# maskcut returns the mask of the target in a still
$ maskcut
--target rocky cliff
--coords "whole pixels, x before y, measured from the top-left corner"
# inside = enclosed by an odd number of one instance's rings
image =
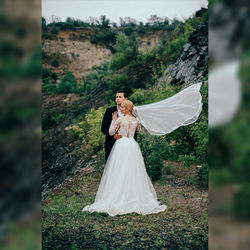
[[[64,75],[67,70],[71,71],[73,73],[77,80],[80,80],[88,75],[92,70],[93,66],[99,66],[102,62],[111,60],[113,55],[112,52],[103,45],[98,45],[90,43],[90,36],[93,31],[87,28],[85,29],[60,31],[54,39],[45,39],[42,46],[43,56],[43,67],[51,69],[53,72],[57,73],[59,79]],[[154,32],[150,31],[144,35],[136,35],[139,46],[139,52],[145,52],[151,49],[158,44],[164,35],[162,31],[158,31]]]
[[[163,75],[160,79],[156,84],[156,86],[159,86],[167,84],[173,85],[178,82],[189,84],[194,83],[203,79],[208,73],[208,21],[196,27],[198,28],[193,32],[189,38],[188,43],[184,45],[182,53],[175,63],[168,66]]]

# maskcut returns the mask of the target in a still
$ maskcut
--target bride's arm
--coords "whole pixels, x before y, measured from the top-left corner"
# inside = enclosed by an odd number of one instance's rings
[[[112,120],[112,121],[109,128],[109,132],[110,136],[112,136],[116,133],[120,126],[121,121],[119,117],[117,120]]]

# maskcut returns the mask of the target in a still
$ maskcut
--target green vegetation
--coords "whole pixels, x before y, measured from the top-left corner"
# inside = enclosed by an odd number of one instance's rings
[[[90,93],[94,88],[98,86],[103,77],[111,75],[110,74],[110,73],[107,62],[103,62],[100,66],[97,66],[93,67],[93,71],[84,79],[81,81],[77,81],[74,75],[71,71],[67,71],[64,77],[61,78],[59,83],[57,84],[56,85],[56,81],[58,77],[56,73],[49,69],[45,68],[42,69],[42,92],[45,93],[77,93],[81,95],[86,95]]]
[[[203,84],[201,91],[203,98],[203,109],[198,121],[191,125],[182,127],[165,136],[152,136],[145,131],[139,134],[138,135],[138,141],[145,159],[147,171],[152,180],[157,180],[162,178],[163,160],[169,160],[183,162],[184,166],[189,167],[192,163],[200,166],[196,180],[196,183],[203,188],[207,188],[208,184],[208,154],[207,150],[208,146],[208,126],[207,122],[208,110],[207,84]],[[81,139],[83,145],[82,149],[83,153],[83,157],[89,157],[103,149],[104,137],[100,129],[103,115],[107,106],[96,109],[92,109],[87,113],[85,117],[73,122],[73,125],[71,129],[72,133],[77,136],[77,139]],[[146,90],[142,90],[140,89],[133,93],[129,99],[133,101],[135,105],[139,105],[158,101],[163,99],[176,93],[180,90],[180,86],[167,86],[163,88],[153,88]],[[119,78],[120,82],[122,78]]]
[[[104,113],[107,107],[107,106],[103,107],[98,108],[100,109],[94,110],[96,109],[91,109],[85,116],[84,120],[81,120],[75,121],[73,126],[71,127],[70,132],[78,138],[76,139],[81,139],[82,141],[82,151],[85,156],[85,157],[89,157],[103,148],[104,142],[104,135],[100,130]]]
[[[66,114],[62,113],[57,113],[59,112],[54,109],[51,109],[50,111],[45,114],[47,115],[43,117],[42,122],[42,128],[44,131],[50,128],[59,124],[66,116]]]
[[[104,213],[82,213],[80,209],[93,202],[104,167],[104,136],[101,130],[102,119],[106,108],[114,103],[114,99],[117,89],[123,89],[128,92],[129,98],[136,106],[159,101],[171,96],[183,89],[183,82],[178,82],[173,86],[156,87],[154,85],[168,65],[178,58],[184,45],[192,32],[200,24],[207,20],[205,13],[202,17],[192,17],[184,22],[174,20],[162,19],[153,15],[147,24],[139,23],[132,19],[121,19],[121,26],[118,27],[103,16],[98,20],[93,20],[87,24],[81,24],[72,19],[67,19],[67,24],[73,29],[77,28],[73,25],[85,25],[92,28],[91,42],[96,44],[101,43],[110,48],[114,54],[112,61],[103,63],[100,67],[94,67],[92,72],[81,83],[77,83],[71,71],[57,84],[53,72],[43,69],[43,91],[49,93],[81,93],[87,100],[103,80],[106,84],[105,95],[107,105],[90,110],[83,116],[74,117],[68,131],[70,138],[82,144],[77,148],[78,157],[87,161],[92,166],[86,169],[93,172],[84,173],[84,169],[75,173],[72,179],[63,184],[60,188],[49,193],[43,204],[43,248],[48,249],[66,248],[71,249],[88,248],[101,249],[133,249],[138,248],[143,249],[147,246],[153,249],[207,249],[208,238],[207,203],[208,169],[208,128],[207,124],[208,112],[208,93],[207,78],[205,78],[201,90],[203,106],[202,113],[194,124],[182,127],[164,136],[152,136],[143,129],[138,135],[138,140],[145,162],[147,172],[157,192],[159,202],[168,206],[167,210],[162,213],[144,216],[133,213],[120,216],[111,217]],[[143,54],[138,51],[138,43],[135,37],[136,32],[142,36],[150,32],[161,31],[165,32],[161,43],[150,51]],[[65,119],[63,114],[56,114],[52,109],[43,121],[43,128],[47,129],[57,125]],[[53,34],[49,31],[53,26],[64,27],[54,23],[49,25],[43,24],[47,34]]]
[[[113,103],[117,90],[122,89],[126,91],[129,95],[129,99],[136,105],[141,105],[162,100],[173,95],[181,90],[183,82],[176,83],[174,86],[168,86],[155,88],[154,84],[162,74],[167,66],[179,57],[184,44],[187,42],[190,35],[200,23],[207,22],[207,15],[205,10],[202,17],[198,17],[194,16],[182,22],[175,20],[171,23],[162,20],[156,16],[152,16],[150,22],[153,27],[169,27],[167,40],[148,52],[143,54],[138,51],[138,45],[133,32],[129,32],[129,29],[134,31],[138,26],[134,20],[121,20],[122,25],[114,46],[116,52],[111,62],[106,62],[95,68],[86,78],[82,84],[77,84],[76,80],[73,74],[68,71],[66,75],[61,79],[59,85],[53,85],[49,78],[56,78],[51,71],[44,69],[43,74],[44,79],[43,88],[43,92],[54,93],[81,93],[84,97],[97,87],[104,77],[108,77],[107,83],[108,87],[105,93],[107,103]],[[201,91],[203,98],[203,107],[202,112],[199,118],[194,124],[183,127],[165,136],[158,137],[152,136],[145,132],[139,134],[138,138],[145,160],[149,176],[153,180],[161,179],[163,174],[162,170],[164,161],[169,160],[181,162],[187,167],[193,164],[200,166],[195,182],[202,188],[207,188],[208,184],[208,158],[207,154],[208,140],[208,128],[207,119],[208,115],[207,94],[207,84],[203,84]],[[83,145],[82,150],[83,157],[89,157],[93,154],[102,153],[104,137],[100,130],[103,114],[106,108],[102,107],[98,109],[92,109],[85,116],[73,121],[71,131],[78,139],[82,140]],[[133,73],[139,67],[143,68],[148,65],[148,82],[144,84],[144,88],[138,88],[140,78],[136,80],[124,70],[124,73],[119,72],[120,69],[129,68]],[[112,26],[107,18],[103,16],[94,25],[96,29],[101,28],[103,33],[111,31]],[[52,117],[47,123],[56,123],[56,119]],[[150,25],[145,25],[145,29],[150,27]],[[142,27],[142,22],[138,25]]]
[[[61,80],[57,87],[57,92],[60,93],[68,93],[75,92],[77,87],[77,83],[76,79],[72,73],[73,72],[67,71],[66,74]]]
[[[141,215],[134,213],[113,217],[109,216],[105,213],[90,213],[81,211],[84,206],[91,204],[94,200],[97,188],[101,177],[101,173],[95,171],[89,175],[76,174],[74,179],[53,192],[49,193],[47,198],[43,203],[42,217],[43,221],[42,235],[43,249],[50,249],[64,248],[71,249],[122,249],[120,248],[133,249],[138,248],[143,249],[147,246],[153,249],[159,248],[176,249],[208,249],[208,218],[207,211],[204,207],[207,197],[207,195],[199,202],[193,200],[198,197],[203,197],[204,194],[198,189],[193,186],[187,186],[183,187],[179,184],[186,180],[186,176],[190,176],[193,172],[186,172],[185,168],[178,166],[178,170],[172,180],[167,180],[165,175],[163,181],[154,181],[153,184],[157,191],[158,197],[162,204],[166,204],[167,208],[164,212],[148,215]]]
[[[135,37],[133,36],[131,36],[129,37],[122,33],[120,33],[117,38],[116,45],[115,44],[116,53],[113,59],[110,64],[110,69],[114,71],[119,69],[129,64],[131,61],[136,60],[139,53],[138,50],[138,45]]]

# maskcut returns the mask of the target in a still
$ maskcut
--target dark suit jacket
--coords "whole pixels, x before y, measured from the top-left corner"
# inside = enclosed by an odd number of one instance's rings
[[[105,149],[108,148],[112,148],[113,144],[115,143],[116,139],[114,139],[112,135],[111,137],[109,134],[109,129],[112,119],[112,113],[117,112],[117,106],[112,106],[114,107],[107,108],[104,115],[102,123],[102,131],[106,136],[105,145]],[[137,140],[137,133],[135,133],[135,137],[134,135],[135,140]]]

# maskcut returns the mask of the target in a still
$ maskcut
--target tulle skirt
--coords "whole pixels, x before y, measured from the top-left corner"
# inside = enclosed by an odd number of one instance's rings
[[[116,141],[112,149],[106,164],[95,199],[93,204],[85,206],[81,211],[98,212],[102,212],[107,213],[111,216],[120,215],[134,212],[145,215],[147,214],[158,213],[165,210],[168,206],[162,205],[157,201],[157,195],[145,168],[144,160],[138,143],[132,138],[123,137]]]

